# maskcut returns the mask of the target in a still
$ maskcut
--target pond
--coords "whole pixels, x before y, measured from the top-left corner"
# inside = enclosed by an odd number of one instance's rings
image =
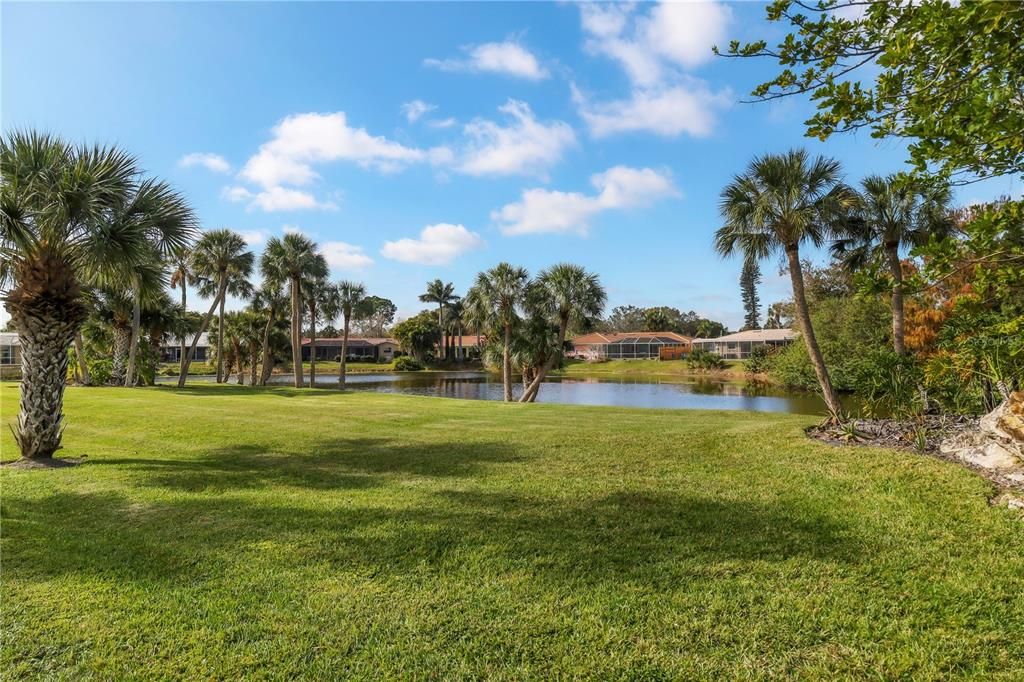
[[[551,378],[543,383],[537,402],[644,408],[739,410],[816,415],[825,415],[824,403],[815,394],[788,391],[760,382],[740,382],[700,377],[646,377],[639,378]],[[501,400],[502,383],[499,375],[482,372],[448,372],[348,374],[346,388],[353,390],[465,399]],[[337,377],[334,373],[318,374],[317,384],[326,388],[337,386]],[[292,374],[273,375],[269,383],[276,385],[292,385]],[[517,397],[523,388],[518,381],[513,387]],[[193,376],[192,381],[205,379]]]

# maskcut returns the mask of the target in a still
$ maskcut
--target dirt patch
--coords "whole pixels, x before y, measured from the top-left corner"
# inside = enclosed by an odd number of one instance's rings
[[[73,467],[85,462],[86,456],[81,457],[37,459],[37,460],[21,459],[1,464],[0,466],[10,469],[55,469]]]
[[[808,436],[836,445],[870,445],[909,450],[921,453],[939,454],[941,443],[958,434],[976,431],[980,420],[976,418],[952,415],[925,415],[911,420],[879,419],[856,419],[837,425],[827,423],[811,427],[807,431]]]

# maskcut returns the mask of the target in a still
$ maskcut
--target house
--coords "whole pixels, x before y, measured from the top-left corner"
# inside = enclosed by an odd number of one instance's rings
[[[602,333],[596,332],[574,338],[571,343],[571,347],[566,353],[568,357],[590,360],[617,359],[677,359],[690,351],[690,338],[674,332],[647,332]]]
[[[446,355],[449,360],[465,360],[479,358],[486,343],[486,336],[475,332],[467,332],[461,335],[457,334],[446,334],[444,340],[448,348]],[[435,344],[435,358],[441,358],[441,344]]]
[[[161,361],[178,363],[181,359],[181,344],[182,342],[180,338],[172,338],[163,342],[160,348]],[[211,357],[210,348],[209,333],[205,332],[200,335],[192,360],[195,362],[205,362]],[[190,347],[195,335],[188,335],[185,340],[186,348]]]
[[[715,353],[725,359],[744,359],[748,357],[754,347],[759,346],[781,347],[790,344],[798,337],[798,333],[791,329],[764,329],[760,330],[749,330],[735,333],[715,338],[696,338],[692,340],[692,346],[694,350],[703,350]]]
[[[21,357],[21,351],[20,340],[17,333],[2,332],[0,335],[0,378],[13,377],[11,378],[20,376]]]
[[[351,361],[380,362],[389,362],[401,354],[400,345],[397,340],[390,338],[371,338],[349,337],[347,349],[347,359]],[[317,338],[315,344],[316,360],[324,360],[335,361],[340,358],[343,338]],[[302,343],[302,361],[309,361],[312,356],[314,345],[308,338],[303,338]]]

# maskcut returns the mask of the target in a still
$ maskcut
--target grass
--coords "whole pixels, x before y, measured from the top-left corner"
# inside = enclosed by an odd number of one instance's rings
[[[543,679],[976,678],[1016,680],[1024,674],[1024,525],[1018,512],[987,505],[992,487],[965,469],[943,461],[880,449],[829,447],[803,437],[808,418],[748,413],[656,411],[462,401],[366,393],[194,385],[186,389],[69,388],[64,456],[89,455],[81,467],[46,471],[0,470],[2,524],[2,677],[69,679]],[[3,422],[15,419],[17,388],[0,385]],[[0,438],[3,459],[16,457],[7,428]]]
[[[567,361],[565,366],[553,374],[563,376],[596,376],[609,375],[629,377],[654,376],[664,377],[671,376],[685,377],[702,376],[713,376],[738,379],[751,376],[745,371],[744,362],[739,360],[725,360],[726,369],[710,372],[692,370],[685,360],[674,360],[662,361],[655,359],[642,359],[640,360],[612,360],[601,362],[589,362],[577,360]]]

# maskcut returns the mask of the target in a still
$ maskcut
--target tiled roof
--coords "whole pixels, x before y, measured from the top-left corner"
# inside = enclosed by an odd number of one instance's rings
[[[761,330],[749,330],[735,333],[719,337],[709,338],[701,338],[693,339],[693,343],[706,342],[743,342],[758,341],[762,342],[771,341],[787,341],[795,339],[799,334],[791,329],[763,329]]]

